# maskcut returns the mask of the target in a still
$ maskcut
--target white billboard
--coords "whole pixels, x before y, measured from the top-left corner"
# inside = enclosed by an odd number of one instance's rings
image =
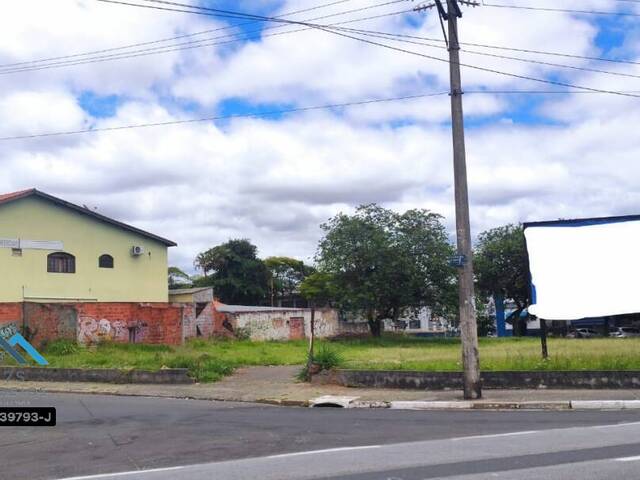
[[[627,216],[577,220],[529,223],[524,224],[531,278],[532,300],[529,313],[546,320],[569,320],[640,312],[640,216]]]

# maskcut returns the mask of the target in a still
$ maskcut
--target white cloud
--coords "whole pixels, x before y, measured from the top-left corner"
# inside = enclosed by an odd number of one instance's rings
[[[35,186],[177,241],[180,246],[172,251],[172,261],[188,269],[196,252],[233,237],[248,237],[258,244],[262,255],[283,254],[310,259],[321,233],[318,225],[339,211],[350,211],[359,203],[376,201],[397,209],[425,207],[443,214],[451,231],[454,219],[448,96],[356,106],[336,111],[312,111],[272,119],[238,118],[221,124],[193,123],[0,143],[0,192]],[[446,64],[396,52],[315,31],[270,37],[245,45],[190,50],[129,60],[14,75],[0,75],[0,136],[178,120],[214,113],[222,101],[241,98],[249,103],[315,104],[447,91],[448,73]],[[464,96],[468,124],[467,145],[473,232],[509,222],[638,212],[640,201],[636,186],[640,180],[640,138],[632,129],[640,121],[637,98],[590,94],[548,97],[532,113],[522,109],[528,97],[472,94]],[[157,39],[221,26],[198,16],[170,14],[77,0],[39,1],[14,2],[0,20],[4,40],[0,40],[0,64]],[[600,28],[585,16],[484,8],[466,11],[461,23],[461,39],[466,42],[505,45],[583,55],[600,55],[594,43]],[[464,62],[519,74],[542,77],[550,73],[572,82],[607,89],[638,89],[637,80],[571,71],[461,53]],[[440,26],[430,14],[421,25],[413,27],[399,18],[390,17],[351,26],[440,38]],[[539,85],[470,69],[463,69],[465,89],[531,89]],[[116,94],[122,97],[113,116],[99,119],[82,110],[80,96],[84,90],[98,96]],[[566,0],[567,8],[620,9],[619,1]],[[442,58],[447,53],[440,49],[386,42]],[[636,65],[606,64],[598,67],[640,75]],[[640,57],[636,44],[626,41],[615,54]],[[281,12],[308,7],[308,3],[288,1],[279,6]],[[411,6],[399,5],[346,16],[353,18]],[[594,66],[593,62],[553,58],[558,62]],[[345,4],[312,15],[347,10]],[[238,9],[252,10],[255,3],[245,1]],[[351,8],[371,3],[353,0]]]

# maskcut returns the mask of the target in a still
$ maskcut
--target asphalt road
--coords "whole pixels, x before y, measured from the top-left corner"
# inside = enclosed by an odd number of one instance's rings
[[[195,479],[302,479],[306,478],[406,480],[433,478],[479,479],[490,478],[581,478],[640,478],[640,459],[629,459],[640,455],[640,424],[617,425],[621,423],[640,422],[640,414],[633,412],[428,412],[380,410],[311,409],[152,398],[0,391],[0,405],[56,406],[58,413],[57,427],[1,428],[0,433],[0,479],[56,479],[118,472],[145,471],[128,475],[95,477],[134,480]]]

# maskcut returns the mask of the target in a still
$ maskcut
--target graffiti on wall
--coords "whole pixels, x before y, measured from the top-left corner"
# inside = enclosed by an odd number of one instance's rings
[[[84,344],[91,344],[106,341],[128,341],[129,335],[129,330],[125,322],[120,320],[110,321],[106,319],[97,319],[90,317],[80,317],[78,328],[78,342]]]
[[[0,326],[0,337],[5,338],[3,339],[8,339],[14,336],[18,331],[17,325],[14,323],[11,323]]]

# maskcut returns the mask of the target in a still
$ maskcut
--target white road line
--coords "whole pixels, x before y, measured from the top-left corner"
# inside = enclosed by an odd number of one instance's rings
[[[505,437],[512,436],[525,435],[537,433],[541,431],[519,431],[517,432],[504,433],[498,434],[478,435],[474,436],[458,437],[450,439],[450,440],[455,441],[461,441],[471,439],[483,439],[488,438]]]
[[[586,428],[597,428],[595,429],[602,428],[609,428],[618,427],[635,426],[640,425],[640,422],[624,422],[622,423],[613,424],[605,425],[600,425],[589,427],[583,427]]]
[[[162,472],[178,470],[186,468],[187,467],[179,466],[177,467],[172,467],[143,470],[120,472],[108,474],[101,474],[85,476],[69,477],[60,480],[83,480],[106,479],[127,476],[136,474],[158,472]]]
[[[298,452],[283,454],[273,455],[261,458],[281,458],[297,456],[318,454],[338,452],[345,451],[349,451],[371,449],[381,448],[381,445],[374,445],[370,446],[365,446],[345,447],[328,449],[308,451]]]
[[[620,462],[623,462],[640,461],[640,456],[633,456],[631,457],[627,457],[617,458],[613,460]]]

